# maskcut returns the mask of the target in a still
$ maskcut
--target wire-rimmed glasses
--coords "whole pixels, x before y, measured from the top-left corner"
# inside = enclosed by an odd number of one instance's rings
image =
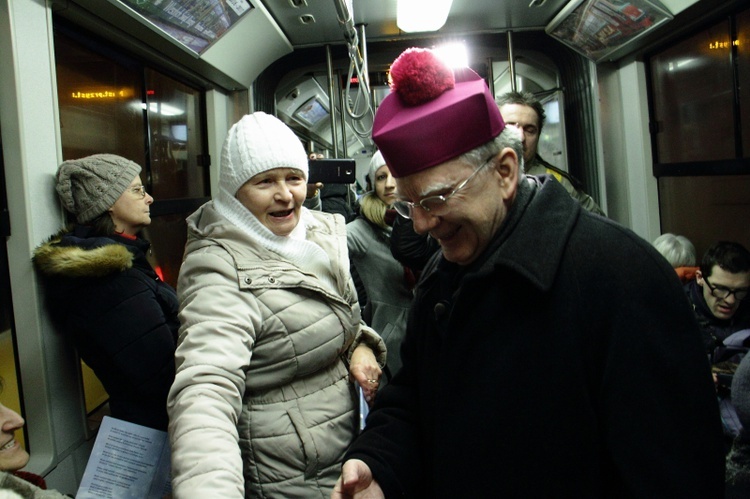
[[[400,215],[411,220],[415,207],[419,207],[427,212],[437,211],[445,205],[449,199],[462,189],[486,166],[492,162],[494,155],[493,155],[456,187],[451,192],[446,195],[437,195],[429,196],[417,202],[412,202],[401,200],[394,202],[393,207]]]
[[[139,185],[141,186],[134,186],[130,189],[134,194],[138,195],[142,198],[146,198],[145,197],[147,193],[146,189],[144,185]]]

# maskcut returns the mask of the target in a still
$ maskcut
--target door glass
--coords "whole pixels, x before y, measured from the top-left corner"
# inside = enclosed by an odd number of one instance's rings
[[[61,26],[55,32],[55,48],[63,159],[74,159],[98,153],[116,154],[142,165],[141,180],[155,200],[151,208],[151,225],[142,234],[152,244],[149,259],[155,269],[166,282],[175,286],[187,233],[185,219],[209,194],[208,165],[204,167],[203,92],[174,80],[109,47],[105,48]],[[82,362],[82,375],[87,412],[91,414],[106,403],[108,395],[92,370]]]
[[[62,34],[55,33],[55,48],[60,119],[63,159],[75,159],[98,153],[117,154],[144,166],[146,160],[143,105],[141,97],[142,71],[136,67],[129,67],[89,50]]]
[[[151,183],[151,193],[156,200],[203,197],[206,191],[206,169],[199,164],[202,147],[200,119],[201,95],[198,90],[191,88],[153,70],[147,69],[146,76],[148,123],[150,133]]]
[[[750,43],[750,9],[749,9],[736,16],[737,33],[737,37],[734,43],[737,50],[737,65],[739,73],[739,98],[740,112],[742,127],[742,143],[743,157],[747,158],[750,157],[750,83]]]

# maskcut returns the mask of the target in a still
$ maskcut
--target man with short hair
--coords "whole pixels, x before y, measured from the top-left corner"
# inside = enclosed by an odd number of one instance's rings
[[[695,315],[702,329],[705,346],[714,364],[723,361],[732,355],[723,348],[724,341],[735,332],[750,328],[750,306],[746,300],[750,286],[750,252],[738,242],[721,241],[712,245],[705,253],[695,279],[685,285],[684,289],[694,309]]]
[[[523,147],[517,131],[506,125],[483,79],[467,68],[453,73],[430,50],[408,49],[391,65],[391,92],[376,112],[372,135],[396,180],[399,200],[393,205],[401,214],[412,218],[416,232],[430,234],[442,248],[424,269],[410,314],[402,355],[403,367],[376,397],[365,428],[350,448],[332,498],[430,497],[437,498],[528,497],[666,497],[723,498],[724,460],[719,413],[698,327],[672,268],[650,244],[616,223],[583,210],[556,181],[547,176],[525,176],[518,166]]]
[[[506,124],[515,126],[521,131],[523,138],[523,148],[524,170],[526,174],[531,175],[549,174],[559,181],[572,197],[578,201],[584,209],[603,216],[604,212],[591,196],[581,189],[580,182],[567,172],[547,163],[538,153],[538,142],[545,123],[546,115],[544,108],[537,98],[531,92],[517,92],[513,91],[502,95],[496,100]]]

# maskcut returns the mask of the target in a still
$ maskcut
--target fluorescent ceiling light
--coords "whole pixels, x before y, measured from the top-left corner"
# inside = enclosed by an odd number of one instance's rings
[[[452,0],[398,0],[397,9],[397,25],[400,30],[406,32],[416,32],[435,31],[441,28],[445,23],[451,8]]]
[[[434,50],[438,57],[439,57],[450,67],[454,69],[468,67],[468,53],[466,45],[461,42],[451,42],[453,43],[448,43],[437,46]]]

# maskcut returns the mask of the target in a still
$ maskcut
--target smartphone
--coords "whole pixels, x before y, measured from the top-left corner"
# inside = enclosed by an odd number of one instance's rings
[[[323,184],[330,183],[337,184],[335,183],[350,184],[355,182],[356,168],[356,163],[354,159],[312,159],[308,161],[309,167],[308,183],[313,183],[322,182]]]
[[[366,423],[366,419],[369,412],[369,406],[365,398],[363,390],[361,386],[357,384],[357,388],[359,403],[359,417],[360,431],[364,429]]]

